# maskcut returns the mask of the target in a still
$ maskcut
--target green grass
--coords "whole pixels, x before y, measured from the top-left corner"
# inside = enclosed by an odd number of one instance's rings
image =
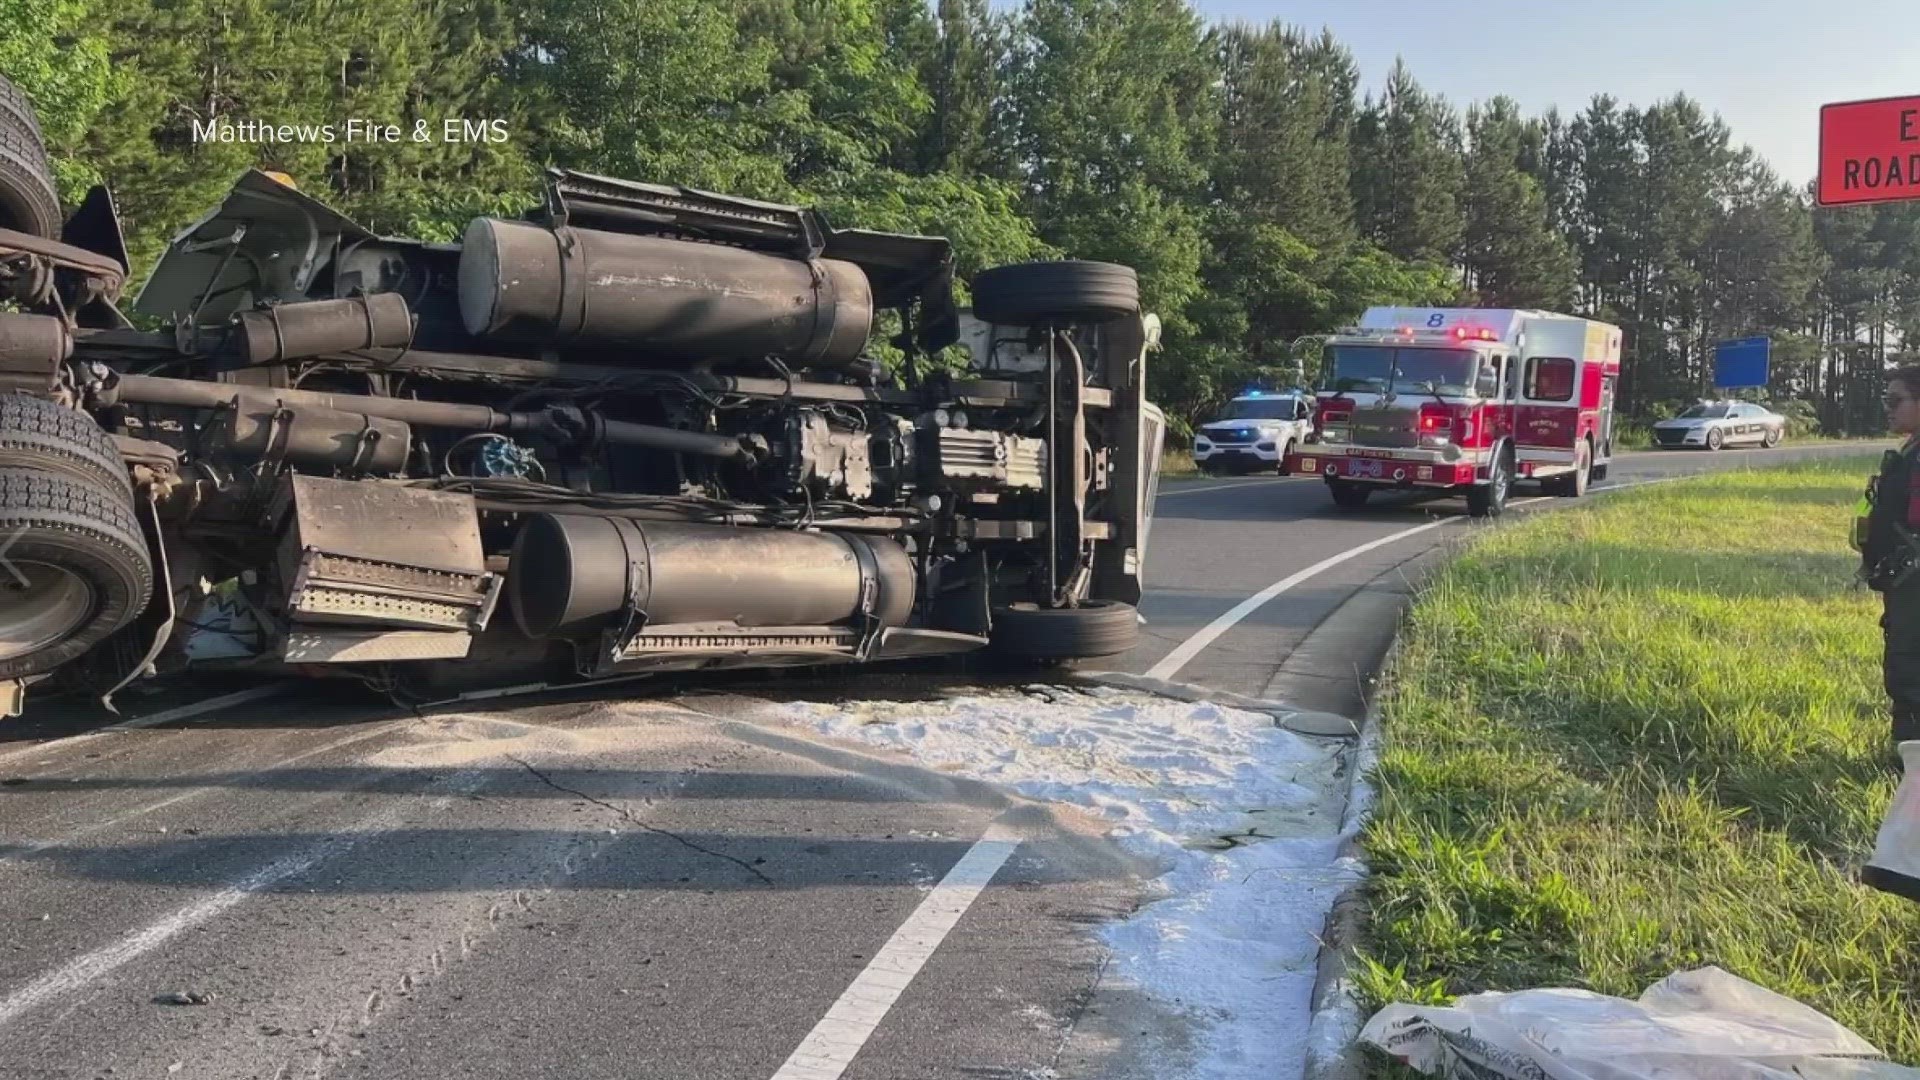
[[[1370,1004],[1544,986],[1573,986],[1630,998],[1670,972],[1712,963],[1828,1012],[1904,1063],[1920,1065],[1920,907],[1854,883],[1894,789],[1880,676],[1877,595],[1849,588],[1855,561],[1844,540],[1851,507],[1873,460],[1850,458],[1784,468],[1725,473],[1622,495],[1489,533],[1440,573],[1413,606],[1384,694],[1380,802],[1365,839],[1372,865],[1369,936],[1358,969]]]
[[[1199,476],[1200,472],[1193,462],[1190,451],[1185,449],[1173,450],[1163,451],[1161,466],[1163,478],[1189,478]]]

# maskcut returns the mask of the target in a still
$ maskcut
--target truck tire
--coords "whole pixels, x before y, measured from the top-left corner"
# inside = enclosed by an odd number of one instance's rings
[[[0,393],[0,469],[36,469],[61,473],[82,481],[101,484],[110,490],[131,495],[128,471],[113,439],[87,414],[44,399],[18,393]]]
[[[4,77],[0,77],[0,125],[10,125],[28,132],[37,140],[43,143],[42,132],[37,120],[37,114],[25,91]]]
[[[1495,461],[1489,483],[1471,487],[1467,490],[1466,499],[1470,516],[1478,518],[1496,518],[1504,512],[1512,485],[1513,463],[1511,450],[1503,450]]]
[[[20,231],[51,239],[59,239],[61,227],[60,206],[39,129],[30,104],[18,87],[0,78],[0,227]]]
[[[1347,509],[1356,509],[1364,507],[1367,503],[1372,489],[1365,485],[1342,481],[1329,481],[1328,485],[1332,499],[1337,506]]]
[[[132,500],[126,493],[60,473],[0,468],[0,679],[46,673],[74,660],[139,616],[151,598],[153,569],[147,543],[134,515]]]
[[[1592,456],[1589,442],[1584,439],[1577,446],[1575,471],[1570,475],[1553,477],[1541,482],[1544,494],[1560,497],[1578,498],[1586,495],[1592,476]]]
[[[993,616],[992,645],[996,653],[1036,660],[1058,660],[1111,656],[1129,652],[1140,640],[1137,608],[1116,601],[1088,600],[1077,608],[1054,609],[1024,604],[995,609]]]
[[[1139,313],[1140,301],[1137,273],[1132,267],[1100,262],[1066,260],[1007,265],[984,270],[975,277],[972,288],[974,316],[995,325],[1028,326],[1049,323],[1103,322]]]

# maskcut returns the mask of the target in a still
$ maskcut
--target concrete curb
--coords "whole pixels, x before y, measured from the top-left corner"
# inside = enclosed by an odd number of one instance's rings
[[[1378,798],[1371,774],[1378,763],[1381,744],[1380,699],[1376,691],[1366,710],[1352,766],[1346,809],[1342,818],[1340,860],[1350,860],[1356,875],[1334,900],[1321,939],[1302,1074],[1303,1080],[1359,1080],[1365,1073],[1365,1057],[1356,1043],[1365,1019],[1353,992],[1350,968],[1360,938],[1368,869],[1358,835]],[[1393,670],[1401,650],[1396,624],[1395,638],[1378,670],[1382,677]]]
[[[1381,580],[1397,575],[1409,586],[1392,628],[1392,639],[1378,666],[1360,728],[1340,831],[1342,841],[1338,858],[1356,869],[1353,879],[1334,900],[1322,934],[1302,1074],[1303,1080],[1360,1080],[1368,1070],[1365,1054],[1356,1041],[1366,1019],[1353,992],[1351,965],[1361,937],[1368,871],[1359,837],[1378,797],[1372,774],[1377,765],[1383,740],[1379,688],[1397,664],[1402,650],[1399,628],[1428,574],[1472,538],[1460,536],[1437,545],[1420,556],[1386,571],[1353,595],[1374,588]]]
[[[1352,719],[1335,713],[1302,710],[1281,701],[1250,697],[1230,692],[1210,690],[1200,686],[1127,673],[1093,671],[1074,674],[1075,681],[1149,693],[1191,703],[1206,702],[1271,716],[1277,725],[1297,734],[1319,737],[1352,738],[1361,734],[1361,726]]]

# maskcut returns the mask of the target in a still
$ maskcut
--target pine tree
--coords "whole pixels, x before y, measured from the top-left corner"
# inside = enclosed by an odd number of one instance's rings
[[[993,18],[986,0],[938,0],[938,40],[921,73],[931,98],[932,106],[920,144],[919,171],[1012,178],[1011,164],[993,152],[995,103],[1000,71],[1005,61],[1006,41],[1003,21]]]
[[[1543,150],[1511,99],[1497,98],[1468,112],[1469,143],[1463,199],[1466,217],[1459,262],[1465,270],[1468,286],[1483,305],[1495,307],[1536,307],[1563,309],[1571,304],[1576,272],[1573,255],[1564,239],[1552,229],[1540,184],[1521,167],[1528,160],[1540,161]]]
[[[1457,250],[1464,224],[1460,201],[1464,180],[1459,119],[1444,101],[1427,95],[1402,61],[1396,60],[1379,101],[1369,99],[1355,126],[1351,179],[1360,233],[1401,259],[1446,264]]]
[[[1341,252],[1353,237],[1348,147],[1351,136],[1354,76],[1351,57],[1329,38],[1310,39],[1278,22],[1259,28],[1234,24],[1218,34],[1223,80],[1223,113],[1219,155],[1213,170],[1219,196],[1226,205],[1249,211],[1297,236],[1321,252]]]
[[[1216,127],[1215,73],[1197,16],[1179,0],[1033,0],[1018,23],[1008,80],[1013,115],[1012,148],[1026,175],[1027,205],[1046,241],[1076,256],[1125,263],[1138,268],[1147,305],[1172,321],[1198,292],[1202,242],[1197,204]]]

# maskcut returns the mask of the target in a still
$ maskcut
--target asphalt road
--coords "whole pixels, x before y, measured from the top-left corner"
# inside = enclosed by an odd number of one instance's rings
[[[1096,838],[1097,824],[1045,814],[988,788],[810,740],[796,730],[742,721],[742,702],[714,691],[649,698],[578,697],[414,717],[379,711],[355,695],[302,686],[241,693],[224,708],[198,713],[180,692],[129,701],[134,713],[171,722],[103,731],[99,714],[44,707],[0,734],[0,1078],[16,1078],[674,1078],[962,1078],[1113,1077],[1140,1072],[1130,1041],[1146,1032],[1178,1042],[1179,1018],[1096,994],[1106,957],[1085,931],[1138,905],[1151,869],[1128,864]],[[1114,666],[1257,696],[1283,686],[1287,655],[1356,591],[1473,524],[1457,500],[1384,499],[1360,513],[1336,510],[1314,479],[1256,477],[1167,484],[1154,528],[1144,644]],[[1604,486],[1859,448],[1626,455]],[[848,684],[775,683],[789,696],[937,692],[886,678]]]

